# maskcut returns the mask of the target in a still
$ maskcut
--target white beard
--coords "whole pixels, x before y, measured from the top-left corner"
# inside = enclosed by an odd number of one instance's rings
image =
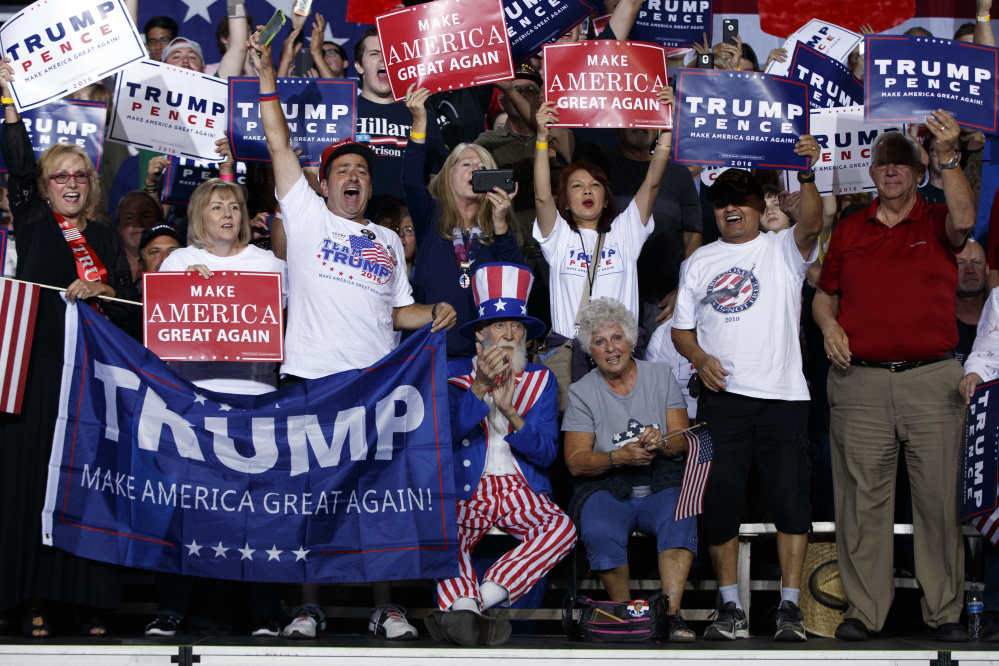
[[[522,340],[519,344],[513,347],[507,347],[511,355],[511,359],[513,374],[516,375],[523,371],[526,365],[527,360],[526,349],[526,342]],[[489,422],[498,430],[505,432],[508,421],[498,408],[490,395],[489,397],[490,411],[488,418]],[[484,344],[483,351],[498,345]]]

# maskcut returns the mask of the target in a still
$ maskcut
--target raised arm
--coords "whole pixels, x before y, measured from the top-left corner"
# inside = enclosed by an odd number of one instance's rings
[[[553,124],[557,122],[559,113],[552,102],[545,102],[540,108],[536,116],[538,128],[536,137],[537,143],[535,151],[534,174],[535,202],[537,221],[543,238],[547,238],[552,231],[556,222],[557,212],[556,205],[552,191],[549,149],[547,144],[550,134],[548,124]]]
[[[641,217],[642,223],[646,226],[651,216],[669,157],[672,141],[672,132],[668,130],[663,130],[657,139],[656,145],[650,165],[644,181],[635,196],[635,201]],[[660,104],[673,106],[674,98],[672,89],[667,86],[659,90],[658,97]]]
[[[801,184],[800,193],[800,214],[793,231],[794,239],[802,258],[808,260],[823,229],[822,200],[813,177],[811,182]],[[810,165],[813,166],[821,156],[821,149],[813,136],[805,134],[801,136],[795,146],[795,153],[799,155],[808,155],[811,159]]]
[[[257,50],[259,33],[252,34],[246,45],[251,51],[251,58],[259,74],[260,96],[260,114],[269,153],[271,157],[278,199],[284,198],[303,174],[297,157],[290,145],[290,135],[285,117],[276,90],[276,79],[269,49]]]
[[[995,47],[996,43],[990,20],[990,13],[992,0],[977,0],[976,5],[976,20],[973,38],[973,43]]]
[[[643,4],[643,0],[621,0],[615,8],[609,21],[609,24],[617,40],[627,40],[631,29]]]
[[[323,52],[325,25],[324,17],[316,12],[310,42],[310,52],[312,56],[314,64],[319,74],[320,78],[334,78],[334,73],[330,66],[326,63]]]
[[[229,46],[220,63],[217,76],[224,81],[233,76],[240,76],[243,72],[244,63],[247,53],[247,41],[250,31],[243,0],[227,0],[228,6]]]
[[[945,164],[958,154],[960,129],[953,117],[941,108],[925,118],[927,130],[935,136],[938,160],[941,165],[944,195],[948,208],[946,223],[947,236],[953,249],[961,247],[976,224],[976,201],[971,186],[959,164],[954,168],[942,168]]]
[[[14,71],[11,65],[11,58],[7,57],[2,59],[2,65],[0,65],[0,95],[6,99],[11,99],[10,84],[12,80]],[[20,120],[20,116],[13,104],[4,105],[4,121],[8,123],[15,123]]]
[[[137,29],[141,31],[142,29],[138,22],[138,0],[124,0],[125,7]]]

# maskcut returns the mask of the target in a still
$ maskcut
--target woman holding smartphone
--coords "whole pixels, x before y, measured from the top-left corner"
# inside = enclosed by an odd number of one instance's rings
[[[474,356],[474,342],[458,334],[458,329],[465,323],[475,318],[471,276],[479,264],[494,262],[524,264],[523,256],[512,230],[514,221],[511,204],[518,188],[509,193],[496,186],[486,193],[474,192],[472,184],[474,171],[497,168],[494,159],[483,147],[467,142],[455,147],[436,176],[426,185],[423,180],[427,120],[426,103],[430,92],[413,84],[407,91],[406,104],[414,118],[403,162],[402,180],[407,203],[414,228],[418,247],[412,283],[415,301],[423,303],[449,302],[457,311],[457,324],[447,331],[447,351],[449,356]]]

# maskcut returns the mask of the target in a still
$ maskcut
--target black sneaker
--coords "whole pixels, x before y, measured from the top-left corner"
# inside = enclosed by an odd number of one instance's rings
[[[794,603],[788,600],[783,600],[775,611],[774,618],[776,629],[774,640],[782,642],[801,642],[806,640],[806,635],[803,623],[803,616],[799,607]]]
[[[253,619],[252,628],[251,637],[277,637],[281,635],[281,627],[277,621],[273,616],[262,616]]]
[[[716,620],[708,626],[704,633],[704,640],[735,640],[739,638],[749,639],[748,622],[744,611],[736,606],[735,602],[728,602],[715,611]]]
[[[145,628],[145,636],[173,636],[177,633],[179,626],[179,619],[168,615],[160,615]]]
[[[995,642],[999,641],[999,613],[987,611],[982,616],[980,635],[981,642]]]

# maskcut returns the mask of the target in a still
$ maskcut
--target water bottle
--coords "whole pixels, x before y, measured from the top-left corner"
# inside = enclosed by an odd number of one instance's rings
[[[966,593],[966,602],[968,633],[971,640],[975,641],[979,640],[981,617],[983,610],[983,596],[979,587],[976,582]]]

